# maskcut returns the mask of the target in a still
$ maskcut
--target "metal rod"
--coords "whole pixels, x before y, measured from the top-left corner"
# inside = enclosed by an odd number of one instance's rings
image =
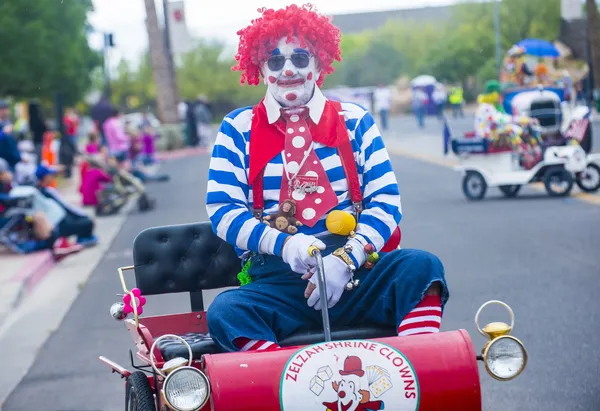
[[[500,0],[494,0],[494,17],[495,35],[496,61],[498,73],[500,73],[501,69],[501,47],[500,30],[501,32],[500,25]]]
[[[322,256],[318,249],[312,252],[313,256],[315,256],[317,264],[317,271],[316,269],[318,286],[320,294],[320,298],[322,317],[323,322],[324,340],[326,342],[331,342],[331,329],[328,311],[327,298],[327,294],[323,261]]]

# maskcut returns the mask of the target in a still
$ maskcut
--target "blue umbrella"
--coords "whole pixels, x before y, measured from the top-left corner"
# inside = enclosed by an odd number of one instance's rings
[[[560,54],[557,48],[550,42],[545,40],[539,39],[525,39],[516,44],[526,50],[526,54],[539,57],[559,57]]]

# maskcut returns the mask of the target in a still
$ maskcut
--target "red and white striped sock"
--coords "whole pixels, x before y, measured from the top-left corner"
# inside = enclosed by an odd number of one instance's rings
[[[438,333],[440,329],[442,312],[441,307],[441,296],[437,295],[430,295],[424,297],[422,301],[411,311],[407,314],[398,327],[398,336],[406,336],[419,334]]]
[[[276,343],[263,340],[253,340],[243,337],[241,337],[234,340],[234,344],[242,351],[272,351],[276,350],[281,349]]]

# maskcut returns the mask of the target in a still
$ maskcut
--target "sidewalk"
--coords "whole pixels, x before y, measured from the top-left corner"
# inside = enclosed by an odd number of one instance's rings
[[[11,354],[2,357],[6,372],[0,374],[0,410],[4,400],[24,376],[51,332],[59,327],[63,317],[100,260],[108,249],[126,217],[127,210],[123,210],[120,214],[96,220],[95,233],[99,239],[99,244],[92,248],[86,249],[59,262],[55,262],[49,250],[25,255],[16,254],[0,247],[0,260],[2,268],[0,272],[0,352]],[[77,206],[81,204],[79,191],[80,175],[76,169],[71,180],[62,180],[59,184],[58,190],[65,200]],[[94,214],[90,208],[90,215]]]
[[[17,308],[28,296],[45,276],[55,265],[51,252],[47,250],[25,255],[16,254],[0,246],[0,259],[2,266],[0,273],[0,329],[9,316],[11,311]],[[79,205],[81,201],[78,190],[80,182],[80,175],[76,169],[71,180],[61,180],[59,185],[58,190],[65,200],[72,204]],[[89,213],[93,215],[93,210]]]
[[[11,353],[2,357],[5,372],[0,374],[0,411],[4,400],[25,375],[35,360],[39,351],[53,331],[59,328],[64,316],[98,264],[108,251],[113,241],[126,219],[129,212],[135,205],[135,201],[130,201],[118,215],[96,218],[95,233],[99,239],[99,245],[66,258],[57,264],[52,258],[50,252],[42,252],[26,255],[16,255],[0,247],[0,340],[0,353]],[[78,191],[80,175],[76,169],[72,181],[63,181],[58,188],[62,196],[72,204],[79,206],[82,202]],[[205,152],[207,149],[185,149],[170,152],[158,153],[158,159],[166,161]]]

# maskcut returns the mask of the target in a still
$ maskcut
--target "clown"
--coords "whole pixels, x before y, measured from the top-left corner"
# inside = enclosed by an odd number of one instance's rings
[[[501,73],[501,81],[502,83],[515,85],[521,87],[525,85],[527,76],[533,76],[534,74],[528,67],[525,61],[525,50],[521,47],[515,45],[509,49],[503,63]]]
[[[219,294],[208,309],[207,318],[210,335],[225,351],[279,350],[278,341],[297,331],[320,328],[322,303],[329,307],[332,327],[366,323],[388,324],[397,329],[399,336],[439,331],[442,309],[448,297],[443,266],[437,257],[424,251],[403,249],[378,254],[396,231],[401,218],[400,193],[387,151],[372,115],[357,104],[328,101],[319,88],[326,75],[333,72],[332,62],[340,59],[340,31],[309,5],[301,6],[291,5],[283,9],[260,9],[262,15],[239,33],[240,41],[234,69],[242,72],[241,81],[251,85],[266,84],[266,96],[256,106],[238,109],[226,116],[219,130],[211,158],[206,202],[214,233],[235,246],[244,263],[245,285]],[[349,236],[333,235],[326,228],[327,215],[334,210],[353,213],[358,223]],[[294,200],[297,233],[291,234],[263,221],[265,216],[279,214],[284,201]],[[315,260],[308,252],[312,245],[322,250],[328,295],[322,295],[315,285]],[[353,282],[361,287],[350,290]]]
[[[500,84],[497,80],[488,80],[485,85],[485,92],[478,96],[477,100],[478,104],[488,104],[493,106],[498,112],[505,113],[502,102],[503,98],[502,93],[502,88]]]

